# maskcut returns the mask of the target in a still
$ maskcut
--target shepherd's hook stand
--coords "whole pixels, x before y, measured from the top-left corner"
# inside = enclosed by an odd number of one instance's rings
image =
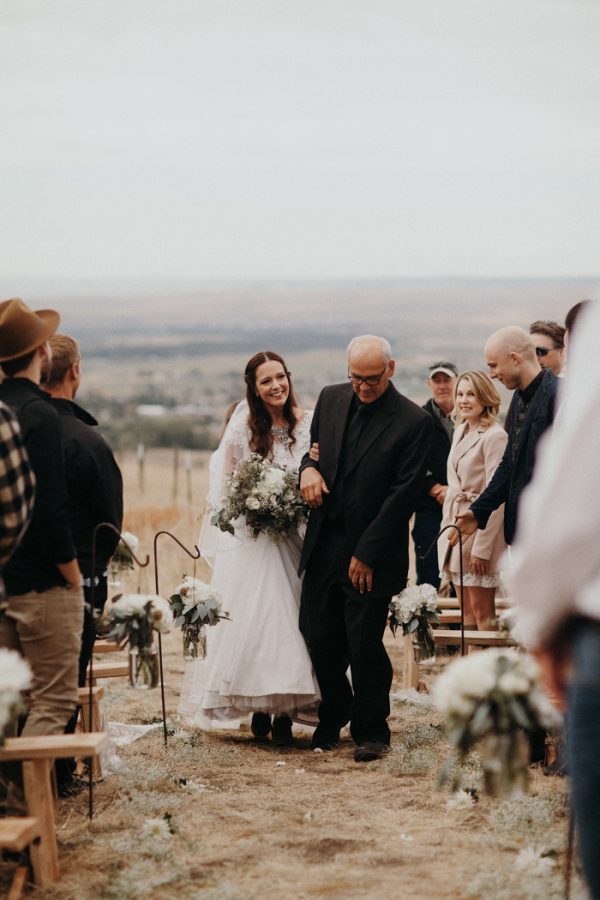
[[[455,529],[458,535],[459,553],[460,596],[460,640],[461,656],[465,656],[464,619],[463,586],[463,552],[462,533],[457,525],[452,523],[442,528],[427,550],[423,555],[419,554],[419,558],[423,560],[427,558],[438,542],[440,537],[449,529]]]
[[[158,544],[158,538],[162,535],[166,535],[172,539],[191,559],[195,560],[200,559],[201,555],[199,548],[194,544],[195,555],[173,534],[167,530],[161,530],[155,534],[153,542],[155,581],[155,592],[159,596],[159,570],[157,546]],[[161,687],[161,696],[163,719],[163,730],[164,744],[166,749],[168,742],[168,736],[166,720],[166,710],[164,686],[162,645],[161,634],[162,633],[158,632],[159,656]]]
[[[148,566],[150,561],[149,555],[147,553],[145,562],[140,561],[122,535],[119,529],[109,522],[103,522],[96,525],[93,532],[91,554],[91,578],[90,583],[91,613],[93,619],[95,607],[96,569],[97,536],[100,529],[107,529],[113,531],[127,548],[136,564],[141,568]],[[89,671],[88,719],[91,728],[92,717],[93,695],[93,644],[90,656]],[[91,820],[93,816],[93,761],[89,758],[89,808],[88,813]]]

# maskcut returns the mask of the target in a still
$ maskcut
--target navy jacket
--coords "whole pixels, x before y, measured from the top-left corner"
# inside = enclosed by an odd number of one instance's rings
[[[555,411],[555,403],[559,380],[550,369],[543,369],[542,381],[530,403],[516,450],[517,454],[514,466],[512,462],[514,443],[515,421],[518,397],[516,391],[511,402],[504,427],[508,434],[508,442],[502,459],[487,488],[470,507],[476,518],[480,528],[485,528],[492,512],[505,502],[504,527],[504,534],[507,544],[512,543],[516,532],[519,500],[522,492],[531,479],[533,474],[537,444],[541,436],[553,422]]]

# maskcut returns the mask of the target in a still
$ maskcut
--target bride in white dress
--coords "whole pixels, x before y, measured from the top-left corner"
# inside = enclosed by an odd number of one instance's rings
[[[314,708],[320,697],[310,658],[298,625],[301,583],[297,573],[301,547],[300,535],[289,536],[276,543],[262,533],[255,539],[248,533],[243,518],[235,522],[235,536],[220,532],[209,520],[224,498],[227,478],[239,461],[255,453],[296,471],[304,454],[309,450],[312,413],[298,407],[285,361],[276,353],[267,352],[254,355],[244,370],[248,396],[236,408],[210,464],[210,484],[200,546],[203,556],[214,556],[213,583],[232,619],[207,630],[207,657],[187,664],[179,711],[185,722],[202,727],[239,727],[239,720],[252,712],[252,731],[257,738],[265,739],[271,731],[274,744],[281,746],[292,744],[292,719],[299,711]]]

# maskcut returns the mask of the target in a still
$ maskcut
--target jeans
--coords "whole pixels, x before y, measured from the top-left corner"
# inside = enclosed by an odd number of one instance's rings
[[[600,899],[600,855],[598,851],[600,838],[600,623],[590,620],[581,620],[575,628],[573,640],[573,654],[574,670],[568,698],[569,726],[567,737],[568,768],[571,778],[572,805],[579,837],[579,845],[584,871],[592,897]]]
[[[22,736],[61,734],[75,711],[78,703],[78,667],[83,621],[83,591],[57,587],[40,593],[34,592],[10,597],[0,621],[0,647],[14,649],[23,655],[32,669],[33,677],[29,700],[29,711]]]
[[[412,536],[415,545],[416,561],[417,585],[430,584],[438,590],[440,583],[437,546],[433,547],[426,559],[420,559],[420,555],[427,551],[436,537],[440,529],[442,520],[442,507],[440,506],[438,511],[428,509],[417,511],[415,515]]]

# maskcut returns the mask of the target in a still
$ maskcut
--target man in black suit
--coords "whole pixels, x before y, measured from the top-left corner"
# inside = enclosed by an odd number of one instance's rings
[[[311,509],[299,570],[305,573],[301,603],[301,627],[307,641],[322,694],[318,726],[313,736],[312,747],[330,751],[337,743],[341,728],[348,722],[356,745],[354,757],[357,762],[379,759],[389,748],[390,731],[387,723],[392,667],[382,641],[390,597],[405,587],[408,569],[408,523],[422,486],[432,417],[397,391],[391,382],[395,366],[388,341],[368,335],[353,339],[348,348],[348,383],[325,387],[318,400],[312,423],[311,440],[319,446],[318,463],[306,455],[301,466],[300,484],[302,496]],[[352,688],[345,674],[350,664]]]

